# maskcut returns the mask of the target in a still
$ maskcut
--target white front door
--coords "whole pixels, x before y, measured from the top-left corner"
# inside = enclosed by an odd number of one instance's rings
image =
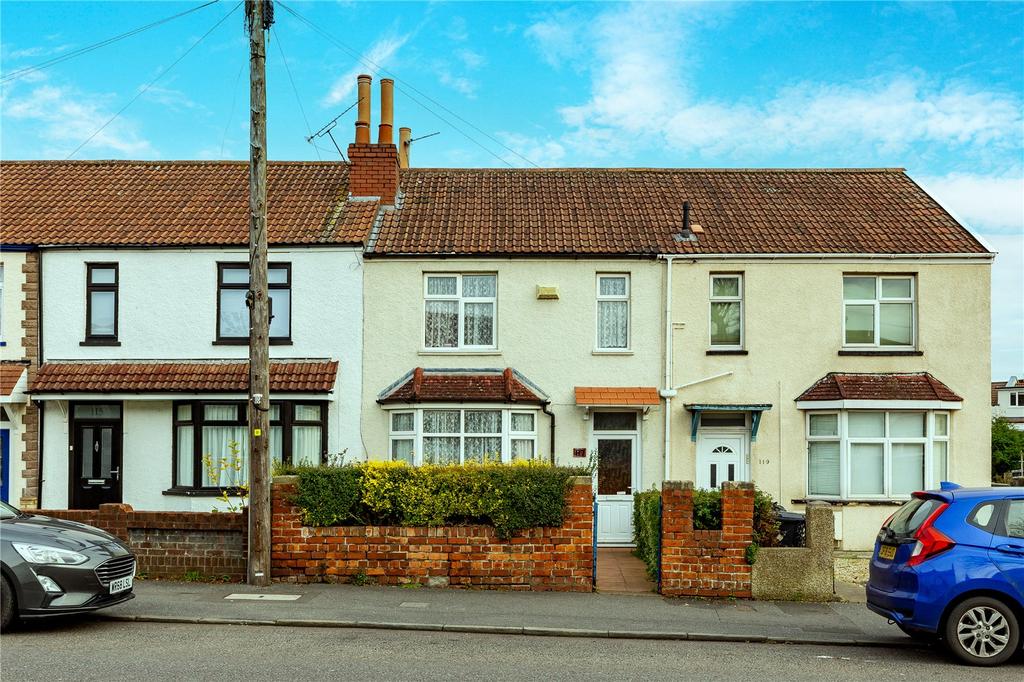
[[[597,506],[597,542],[601,545],[631,545],[633,541],[633,496],[638,480],[637,450],[638,436],[595,433],[593,437],[593,450],[597,456],[595,479]]]
[[[698,438],[697,467],[697,488],[718,489],[723,481],[737,481],[746,480],[745,465],[745,447],[746,437],[742,435],[716,435],[701,433]]]

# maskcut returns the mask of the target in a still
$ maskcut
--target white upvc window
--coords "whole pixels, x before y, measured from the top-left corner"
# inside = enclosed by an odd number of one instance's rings
[[[911,349],[916,347],[916,329],[915,278],[909,275],[889,276],[858,275],[843,276],[843,331],[844,347],[863,348]]]
[[[630,347],[630,274],[597,274],[597,310],[595,347],[597,351],[628,351]]]
[[[743,274],[712,274],[710,278],[710,309],[709,314],[710,346],[715,349],[742,349],[744,343]]]
[[[463,274],[429,273],[424,275],[424,348],[430,350],[492,350],[496,348],[496,319],[497,275],[492,273],[467,273]]]
[[[488,461],[505,462],[535,459],[537,455],[537,411],[486,406],[467,408],[451,406],[436,406],[390,412],[389,448],[392,461],[405,461],[411,465],[432,464],[438,465]]]
[[[1016,407],[1024,407],[1024,391],[1014,391],[1009,393],[1009,405]]]
[[[857,410],[832,412],[808,412],[806,437],[808,444],[807,475],[807,496],[841,499],[906,499],[913,491],[936,486],[948,476],[950,421],[949,412],[900,410]]]

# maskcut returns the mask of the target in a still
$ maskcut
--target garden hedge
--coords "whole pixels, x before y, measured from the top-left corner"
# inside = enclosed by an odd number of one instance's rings
[[[507,539],[517,531],[537,527],[562,525],[566,509],[566,495],[575,476],[589,474],[583,469],[530,462],[509,464],[476,464],[411,467],[401,462],[370,462],[342,466],[282,467],[276,473],[298,476],[298,490],[292,501],[302,509],[304,524],[312,526],[360,525],[443,526],[471,524],[492,525],[500,538]]]

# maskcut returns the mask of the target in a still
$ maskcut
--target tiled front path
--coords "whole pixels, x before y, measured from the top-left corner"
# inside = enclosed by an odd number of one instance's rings
[[[645,567],[641,560],[632,555],[632,548],[599,548],[597,559],[597,591],[606,593],[656,594],[656,585],[647,578]]]

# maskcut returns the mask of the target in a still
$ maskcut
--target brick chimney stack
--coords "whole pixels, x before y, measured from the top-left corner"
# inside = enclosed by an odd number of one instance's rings
[[[377,143],[370,143],[371,76],[361,74],[358,78],[359,105],[355,131],[355,142],[348,146],[349,168],[349,192],[351,197],[377,197],[383,205],[394,205],[399,183],[399,161],[398,150],[392,141],[393,117],[393,80],[381,79],[381,118]]]

